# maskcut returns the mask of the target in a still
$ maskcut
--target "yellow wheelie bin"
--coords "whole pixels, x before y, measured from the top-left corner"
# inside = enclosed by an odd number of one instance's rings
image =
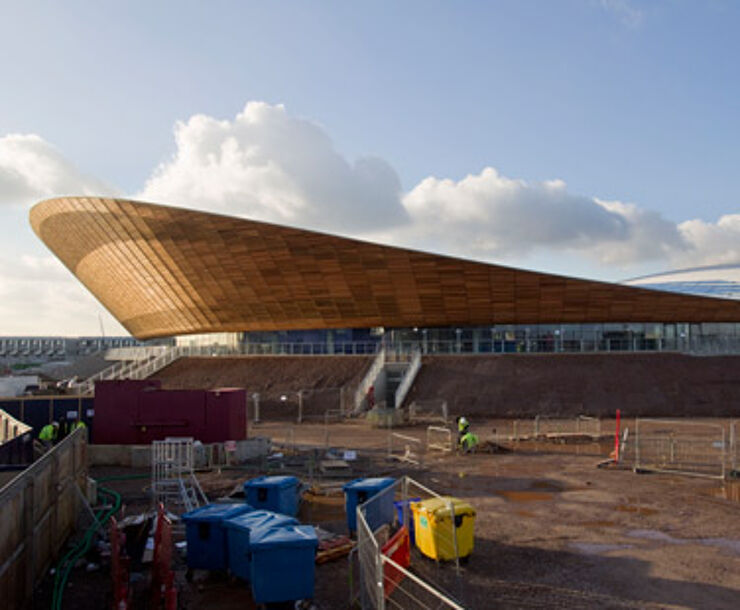
[[[415,543],[420,552],[429,557],[436,560],[455,560],[455,539],[452,534],[454,530],[457,543],[457,553],[459,558],[465,558],[473,552],[475,510],[472,506],[462,499],[449,496],[443,496],[410,504],[413,514],[415,533]],[[454,529],[452,518],[454,511]]]

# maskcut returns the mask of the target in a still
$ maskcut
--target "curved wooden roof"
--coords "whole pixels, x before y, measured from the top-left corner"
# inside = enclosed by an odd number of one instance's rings
[[[611,322],[740,322],[740,301],[682,295],[521,270],[387,246],[261,222],[127,200],[91,197],[65,197],[40,202],[29,212],[34,231],[131,334],[141,339],[182,334],[253,330],[470,325]]]

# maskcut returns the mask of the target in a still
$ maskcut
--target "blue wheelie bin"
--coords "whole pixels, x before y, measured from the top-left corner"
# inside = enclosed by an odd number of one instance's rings
[[[392,478],[358,478],[344,485],[343,490],[345,494],[345,507],[349,532],[353,533],[357,530],[356,519],[356,507],[380,493],[396,481]],[[367,506],[366,517],[369,526],[373,531],[385,523],[392,523],[394,518],[393,493],[388,491]]]
[[[247,503],[257,509],[267,510],[292,516],[296,516],[298,512],[300,480],[293,476],[260,476],[245,482],[243,486]]]
[[[314,592],[314,563],[318,540],[314,527],[301,525],[288,525],[275,528],[261,528],[253,531],[250,540],[251,564],[251,587],[254,601],[259,604],[274,603],[313,598]]]
[[[283,514],[260,510],[252,511],[224,521],[223,526],[227,531],[228,562],[231,573],[246,581],[250,581],[250,539],[252,534],[260,529],[279,527],[298,524],[297,519]]]
[[[406,500],[396,501],[393,503],[396,509],[398,522],[403,526],[403,517],[404,505],[406,505],[408,517],[408,529],[410,542],[413,546],[415,543],[414,516],[410,506],[413,503],[422,501],[421,498],[411,498]]]
[[[228,561],[226,531],[223,527],[223,521],[254,510],[248,504],[241,503],[237,504],[210,504],[184,514],[182,518],[186,525],[187,553],[187,564],[190,569],[222,570],[228,567]]]

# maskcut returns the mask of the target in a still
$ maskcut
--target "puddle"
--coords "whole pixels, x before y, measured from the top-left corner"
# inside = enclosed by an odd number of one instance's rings
[[[529,490],[522,491],[502,490],[494,492],[498,495],[503,497],[508,501],[521,503],[528,502],[548,501],[552,499],[554,494],[550,492],[535,491]]]
[[[534,480],[528,483],[528,489],[506,490],[495,490],[494,493],[512,502],[535,502],[548,501],[553,499],[555,493],[566,491],[566,486],[555,481],[545,480]]]
[[[657,509],[652,509],[644,507],[635,506],[629,505],[618,505],[615,510],[621,512],[625,512],[638,514],[644,516],[648,516],[653,515],[658,513]]]
[[[682,544],[687,542],[687,540],[679,539],[673,537],[663,532],[655,530],[632,530],[627,533],[628,536],[638,538],[674,544]]]
[[[698,542],[705,545],[714,546],[722,548],[730,551],[736,554],[740,555],[740,540],[729,539],[721,538],[710,538],[706,539],[699,539]]]
[[[708,495],[727,500],[740,503],[740,482],[729,482],[719,487],[707,490]]]
[[[685,539],[675,538],[663,532],[655,530],[632,530],[627,533],[627,536],[672,544],[699,544],[721,548],[735,554],[740,555],[740,540],[723,538]]]
[[[564,491],[565,487],[555,482],[544,480],[535,480],[530,485],[530,490],[537,490],[559,492]]]
[[[584,554],[594,555],[612,551],[632,548],[632,545],[624,544],[608,544],[588,543],[584,543],[576,542],[569,545],[576,550]]]

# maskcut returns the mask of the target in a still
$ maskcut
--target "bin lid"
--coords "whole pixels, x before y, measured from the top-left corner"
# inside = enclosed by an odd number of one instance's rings
[[[189,512],[182,515],[183,521],[202,521],[215,522],[225,520],[254,510],[249,504],[243,503],[216,503],[206,505]]]
[[[239,515],[224,521],[222,525],[226,528],[240,530],[249,532],[257,528],[299,524],[297,519],[284,514],[263,510],[256,510],[251,512]]]
[[[250,535],[250,548],[253,550],[263,550],[279,548],[318,547],[318,540],[314,526],[308,525],[284,525],[286,526],[258,528],[252,531]]]
[[[261,476],[249,480],[244,483],[244,488],[251,487],[271,487],[284,488],[297,486],[299,482],[296,476]]]
[[[415,498],[409,498],[405,500],[394,501],[394,506],[398,508],[402,508],[405,504],[410,506],[411,504],[420,502],[422,498],[418,497],[413,497]]]
[[[462,515],[475,517],[476,511],[469,503],[462,499],[450,496],[444,496],[423,500],[423,501],[411,504],[412,510],[433,515],[435,519],[450,518],[450,508],[449,504],[451,500],[454,509],[455,516]]]
[[[372,477],[368,478],[358,478],[342,486],[344,491],[350,490],[361,491],[379,491],[391,485],[395,482],[395,479],[388,477]]]

